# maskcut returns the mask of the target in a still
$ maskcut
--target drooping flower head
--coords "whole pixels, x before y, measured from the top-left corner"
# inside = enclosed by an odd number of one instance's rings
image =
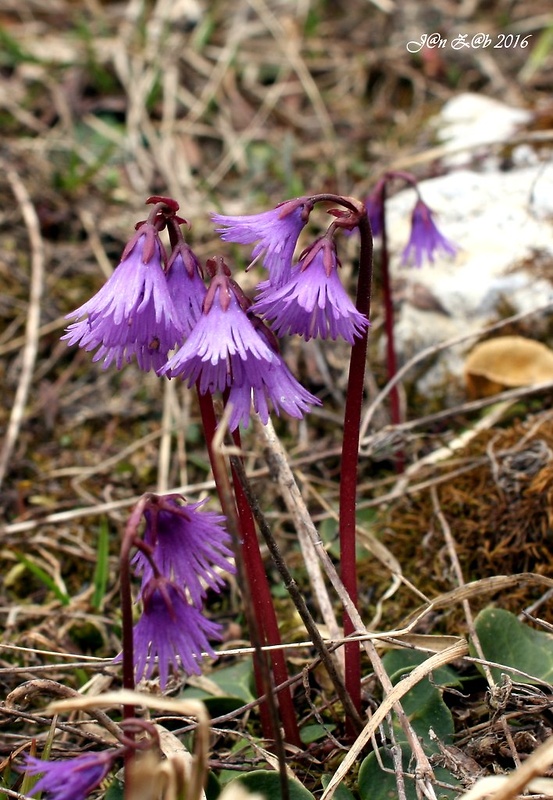
[[[292,417],[300,419],[315,405],[322,405],[321,401],[302,386],[292,374],[278,351],[278,343],[274,334],[261,319],[250,313],[249,318],[253,326],[272,351],[273,359],[259,375],[259,380],[250,387],[246,384],[233,383],[230,390],[228,401],[233,406],[229,421],[229,427],[232,431],[239,424],[248,427],[251,403],[264,425],[267,423],[271,408],[279,416],[281,409]]]
[[[202,315],[185,344],[171,357],[159,373],[172,377],[179,376],[188,381],[189,388],[198,380],[201,393],[223,391],[236,380],[243,381],[249,374],[253,378],[260,364],[271,358],[269,349],[256,333],[247,317],[246,310],[249,302],[230,278],[230,271],[221,258],[207,262],[212,272],[210,285],[204,300]]]
[[[170,230],[176,240],[172,248],[166,271],[168,289],[176,311],[177,316],[185,337],[189,335],[201,314],[206,291],[202,269],[198,259],[192,249],[184,240],[178,224],[172,224]]]
[[[49,800],[83,800],[97,787],[110,771],[116,758],[120,756],[120,750],[107,750],[99,752],[93,752],[70,759],[55,761],[45,761],[26,754],[24,764],[19,770],[34,775],[42,775],[32,789],[33,795],[42,791],[47,792]]]
[[[136,233],[124,249],[120,263],[108,280],[95,296],[67,316],[78,320],[69,325],[62,339],[67,340],[70,346],[76,344],[88,351],[98,349],[92,361],[104,360],[104,369],[114,362],[118,369],[135,358],[141,370],[159,369],[166,360],[169,350],[182,341],[183,329],[178,319],[168,288],[164,267],[166,256],[159,237],[158,215],[154,207],[148,220],[139,226]]]
[[[407,264],[411,263],[420,268],[424,260],[428,259],[432,264],[436,254],[440,251],[450,256],[454,256],[458,249],[456,245],[441,234],[434,221],[431,209],[419,198],[416,203],[412,213],[410,238],[403,252],[402,263]]]
[[[253,310],[270,320],[273,328],[278,335],[299,334],[307,340],[316,336],[335,339],[340,336],[352,345],[356,336],[362,335],[369,323],[366,317],[358,311],[343,286],[338,275],[339,264],[333,239],[329,235],[325,235],[308,248],[292,271],[291,277],[286,284],[277,289],[266,282],[261,285],[261,292],[253,306]]]
[[[294,253],[299,236],[308,220],[312,205],[308,197],[300,197],[280,204],[274,209],[256,215],[228,216],[213,213],[212,218],[216,225],[225,226],[217,229],[223,240],[245,244],[255,244],[252,253],[252,263],[260,258],[264,266],[268,269],[270,283],[277,288],[287,281],[292,265]]]
[[[231,561],[233,554],[229,548],[230,538],[224,527],[224,517],[212,512],[199,510],[206,501],[185,505],[179,495],[153,496],[144,511],[146,526],[143,541],[152,548],[151,557],[161,575],[185,587],[194,605],[200,605],[208,588],[219,590],[224,580],[216,568],[232,573],[236,569]],[[140,550],[133,560],[138,573],[143,575],[143,585],[147,585],[153,576],[153,570],[149,559]]]
[[[320,403],[317,399],[301,388],[290,374],[279,355],[256,329],[248,313],[250,302],[231,279],[228,268],[222,259],[209,260],[207,265],[213,277],[204,302],[203,313],[186,342],[169,360],[159,373],[172,377],[179,376],[191,386],[197,381],[200,393],[228,390],[233,407],[229,424],[232,431],[242,422],[247,425],[253,398],[264,424],[267,420],[267,401],[276,409],[284,408],[294,416],[301,417],[306,405]]]
[[[133,629],[135,672],[137,681],[145,677],[149,680],[157,665],[161,689],[165,689],[170,671],[177,671],[181,669],[187,674],[201,674],[200,662],[204,653],[211,657],[216,655],[208,640],[221,640],[221,626],[205,618],[199,609],[188,601],[183,590],[173,582],[161,576],[150,580],[142,591],[143,612]]]

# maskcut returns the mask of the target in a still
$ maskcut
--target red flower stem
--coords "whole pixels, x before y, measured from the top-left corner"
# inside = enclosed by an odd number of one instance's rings
[[[211,393],[202,394],[197,386],[197,393],[209,457],[221,506],[225,515],[229,532],[232,536],[234,524],[239,529],[237,508],[234,499],[228,496],[219,473],[219,463],[214,453],[213,444],[217,424]],[[263,666],[258,649],[266,643],[263,631],[257,624],[256,620],[251,618],[251,607],[245,595],[249,595],[249,585],[243,575],[245,568],[243,551],[241,547],[236,554],[236,566],[239,577],[240,588],[243,594],[244,611],[248,624],[252,645],[255,650],[253,658],[254,674],[257,691],[260,696],[265,695],[269,689],[266,685],[263,673]],[[269,739],[273,738],[273,730],[270,714],[267,703],[261,702],[259,708],[262,728],[264,737]],[[232,542],[242,539],[242,530],[237,530]]]
[[[135,541],[145,505],[148,498],[145,494],[135,506],[125,528],[121,545],[119,566],[120,582],[120,592],[122,627],[122,680],[124,689],[135,690],[132,598],[130,570],[130,563],[131,549]],[[133,793],[130,777],[129,766],[134,757],[134,752],[130,748],[125,751],[124,761],[125,777],[125,787],[124,792],[125,798],[132,799]],[[123,719],[128,720],[135,717],[136,711],[133,705],[123,705]],[[130,729],[127,734],[130,739],[134,739],[134,732]]]
[[[358,603],[356,557],[356,503],[359,436],[366,364],[368,333],[366,329],[364,334],[355,340],[351,354],[344,417],[339,504],[339,524],[341,579],[355,607]],[[356,303],[357,310],[366,316],[370,316],[373,242],[368,216],[365,210],[360,216],[359,225],[361,243]],[[361,711],[361,672],[359,643],[345,644],[345,682],[346,688],[357,710]],[[351,635],[357,628],[346,612],[344,618],[344,635]],[[353,727],[348,723],[347,729],[350,736],[356,735]]]
[[[242,563],[236,563],[252,644],[256,652],[254,656],[254,670],[256,685],[259,695],[269,696],[273,690],[265,674],[264,654],[259,649],[265,644],[280,644],[280,636],[266,574],[263,566],[252,513],[243,496],[237,490],[239,482],[235,481],[235,499],[229,498],[220,471],[220,463],[212,447],[217,424],[211,394],[202,394],[198,389],[198,395],[204,430],[218,495],[230,529],[232,522],[236,521],[236,538],[240,543],[240,551],[237,555],[237,561],[242,557],[245,575],[241,576]],[[289,688],[284,688],[279,699],[282,720],[287,741],[301,747],[295,712]],[[278,740],[280,731],[274,729],[273,720],[268,703],[260,703],[260,716],[265,738]],[[285,661],[280,650],[273,654],[273,667],[277,683],[285,683],[288,678]]]
[[[234,489],[243,536],[242,549],[257,621],[268,645],[281,644],[279,627],[259,545],[254,516],[241,482],[233,467],[232,470]],[[287,742],[302,747],[297,721],[297,717],[290,688],[286,688],[278,696],[280,714]],[[271,654],[272,665],[275,682],[278,685],[286,683],[289,677],[283,650],[273,650]],[[236,445],[241,448],[240,431],[234,431],[233,436]]]
[[[356,557],[356,498],[359,440],[367,350],[368,330],[355,340],[351,353],[345,408],[341,463],[339,525],[341,579],[356,609],[358,604]],[[353,198],[321,193],[310,198],[312,203],[327,201],[338,203],[352,212],[352,219],[359,228],[361,241],[356,303],[357,310],[368,318],[370,314],[373,256],[373,237],[365,205]],[[361,672],[359,643],[353,643],[344,647],[346,688],[357,711],[361,711]],[[346,636],[354,632],[357,628],[345,611],[344,616],[344,632]],[[351,739],[355,738],[356,732],[349,718],[346,722],[346,730]],[[348,221],[337,216],[336,224]]]
[[[382,229],[381,236],[382,240],[381,251],[381,271],[384,307],[384,318],[386,338],[386,353],[387,375],[388,380],[394,377],[397,371],[397,361],[395,348],[394,325],[394,314],[389,267],[389,255],[386,216],[386,190],[385,183],[383,183],[382,194]],[[390,412],[392,424],[400,424],[400,416],[399,393],[395,385],[390,392]]]
[[[397,372],[397,361],[395,345],[393,300],[391,286],[389,266],[389,256],[386,215],[386,185],[383,181],[381,204],[382,209],[381,226],[381,271],[384,311],[384,325],[386,337],[386,354],[387,376],[388,381],[394,378]],[[390,417],[392,425],[399,425],[401,421],[400,399],[397,384],[394,384],[390,392]],[[397,452],[396,457],[396,469],[398,473],[403,473],[405,465],[405,456],[404,452]],[[400,177],[405,177],[402,173]]]

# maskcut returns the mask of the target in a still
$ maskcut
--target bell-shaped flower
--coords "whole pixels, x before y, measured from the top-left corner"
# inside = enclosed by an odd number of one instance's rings
[[[166,272],[168,290],[174,305],[178,320],[185,337],[189,335],[200,317],[206,293],[206,287],[203,281],[200,263],[192,250],[183,240],[174,247],[168,262]]]
[[[454,256],[458,249],[456,245],[445,237],[439,230],[434,220],[432,211],[420,198],[416,203],[412,213],[410,238],[403,252],[402,264],[413,264],[417,267],[421,267],[426,258],[433,264],[436,255],[440,251],[449,256]]]
[[[208,640],[221,640],[221,626],[207,619],[197,607],[190,603],[182,589],[173,582],[161,576],[151,579],[143,589],[142,594],[143,611],[133,630],[135,671],[137,682],[143,678],[150,679],[157,665],[161,689],[165,690],[170,672],[182,670],[187,674],[201,674],[200,663],[204,653],[212,658],[216,656]]]
[[[66,316],[78,320],[69,325],[62,339],[67,340],[69,345],[77,344],[88,352],[98,348],[92,361],[104,360],[104,369],[114,362],[118,369],[135,358],[141,370],[159,369],[166,361],[168,352],[183,340],[183,329],[170,296],[164,267],[165,254],[156,227],[147,221],[140,228],[124,250],[121,261],[108,280],[95,296]]]
[[[373,238],[381,236],[383,228],[384,206],[384,193],[385,179],[381,179],[374,188],[372,192],[367,196],[364,203],[369,219]]]
[[[121,755],[119,750],[107,750],[99,752],[92,752],[69,759],[54,761],[47,761],[25,754],[25,760],[23,766],[17,769],[32,775],[40,775],[38,782],[33,786],[32,791],[33,796],[37,796],[39,792],[46,792],[50,800],[84,800],[105,778],[113,766],[114,760]]]
[[[319,404],[319,400],[302,388],[289,372],[281,357],[258,330],[247,312],[249,303],[223,269],[225,265],[221,262],[222,266],[213,278],[206,297],[202,316],[184,344],[159,372],[172,378],[179,376],[191,386],[197,382],[200,393],[229,390],[228,400],[233,406],[229,425],[232,431],[241,423],[247,424],[252,401],[266,424],[269,402],[277,412],[282,408],[299,418],[310,405]]]
[[[153,496],[144,511],[146,526],[142,541],[151,548],[151,557],[161,575],[185,587],[194,605],[200,605],[208,588],[218,591],[224,581],[221,571],[234,573],[233,554],[229,548],[230,538],[224,527],[224,517],[212,512],[199,510],[206,501],[185,505],[179,495]],[[147,585],[153,575],[153,570],[149,559],[140,550],[133,560],[138,574],[142,574],[143,585]]]
[[[272,328],[278,335],[291,334],[300,334],[307,340],[316,337],[337,339],[339,335],[352,345],[355,338],[362,335],[369,323],[366,317],[358,311],[343,286],[338,275],[339,264],[333,240],[323,236],[304,252],[303,256],[293,269],[289,281],[278,289],[266,282],[260,285],[261,291],[252,308],[255,312],[270,320]]]
[[[278,287],[287,281],[291,271],[294,253],[299,236],[307,222],[311,208],[308,196],[280,203],[276,208],[255,215],[227,216],[213,213],[212,218],[215,223],[224,227],[217,229],[223,240],[245,244],[255,244],[252,253],[252,263],[260,259],[269,272],[269,278],[271,285]]]
[[[263,424],[267,423],[271,407],[278,416],[281,409],[290,416],[300,419],[315,405],[321,405],[321,401],[302,386],[294,377],[278,352],[278,345],[273,334],[260,319],[250,313],[249,317],[258,333],[268,344],[273,353],[274,358],[260,374],[257,382],[252,385],[246,382],[235,381],[231,386],[227,402],[232,405],[229,421],[229,427],[231,431],[240,424],[248,427],[252,403]]]

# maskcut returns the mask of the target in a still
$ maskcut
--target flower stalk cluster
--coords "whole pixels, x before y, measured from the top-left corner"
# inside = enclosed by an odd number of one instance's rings
[[[204,272],[198,259],[182,236],[181,225],[186,221],[177,215],[178,205],[174,200],[155,196],[146,201],[153,206],[147,219],[137,224],[137,231],[125,248],[119,266],[96,295],[67,316],[73,320],[63,337],[71,345],[77,344],[87,351],[96,350],[93,361],[103,360],[104,369],[113,364],[119,369],[135,359],[140,369],[171,378],[180,378],[190,386],[197,383],[201,394],[223,392],[233,409],[228,423],[231,430],[247,426],[252,406],[266,424],[270,410],[299,418],[321,401],[299,384],[279,354],[277,336],[293,332],[305,337],[342,338],[351,343],[367,329],[368,319],[357,311],[338,278],[339,263],[333,238],[336,228],[357,223],[341,218],[303,254],[298,264],[293,266],[293,252],[315,202],[310,197],[288,201],[270,212],[244,217],[212,216],[225,240],[254,244],[252,257],[261,260],[269,272],[269,280],[260,286],[259,296],[254,302],[245,296],[221,256],[207,260],[206,269],[210,284],[203,283]],[[167,227],[172,251],[168,255],[159,235]]]
[[[180,230],[186,221],[178,215],[178,204],[170,198],[149,197],[150,212],[123,251],[121,262],[98,294],[69,315],[73,320],[63,338],[95,353],[93,360],[119,368],[134,359],[140,368],[196,386],[201,399],[220,393],[228,410],[227,423],[236,436],[240,425],[247,427],[252,408],[265,424],[271,411],[300,418],[320,402],[290,372],[279,352],[278,338],[285,334],[346,340],[360,354],[356,358],[355,392],[348,391],[345,438],[348,462],[343,472],[344,486],[356,486],[357,447],[354,430],[362,396],[370,297],[370,253],[365,253],[357,308],[339,279],[340,264],[335,241],[337,232],[364,226],[363,241],[371,241],[366,212],[361,203],[332,195],[317,195],[289,200],[264,213],[239,217],[212,215],[223,240],[252,246],[252,264],[259,261],[269,274],[252,301],[234,280],[226,262],[219,256],[208,260],[204,269]],[[123,599],[124,621],[123,664],[125,685],[130,688],[140,677],[151,677],[156,666],[164,689],[170,672],[180,668],[187,672],[198,671],[200,652],[212,654],[209,642],[219,635],[218,627],[203,617],[200,606],[206,587],[216,590],[220,585],[217,570],[229,566],[226,543],[196,557],[184,522],[185,516],[206,517],[194,507],[181,507],[179,499],[149,497],[129,521],[121,558],[122,585],[130,586],[129,562],[131,547],[139,548],[131,563],[143,580],[140,594],[143,612],[131,630],[132,609],[128,597]],[[242,550],[248,582],[255,586],[254,603],[262,643],[277,645],[280,639],[251,511],[238,495],[237,510],[242,530]],[[294,263],[298,240],[317,202],[339,204],[329,212],[334,218],[326,233],[308,246]],[[352,598],[356,598],[355,548],[345,544],[344,574]],[[289,739],[298,741],[291,700],[283,696],[281,702]],[[281,653],[272,656],[277,682],[286,682],[287,673]],[[167,253],[159,234],[167,229],[171,250]],[[344,523],[345,537],[354,540],[352,521]],[[359,697],[358,676],[349,682],[349,690]],[[208,444],[215,435],[204,415]],[[138,524],[145,521],[145,536],[137,537]],[[351,503],[351,492],[346,490],[346,503]],[[342,510],[344,519],[352,512]]]
[[[298,197],[260,214],[233,216],[218,214],[211,216],[223,241],[251,246],[251,265],[258,264],[268,272],[252,298],[244,293],[223,257],[216,255],[203,265],[184,238],[178,204],[171,197],[149,197],[150,213],[139,223],[112,275],[96,295],[68,315],[71,321],[62,339],[93,353],[93,360],[120,369],[130,362],[165,379],[178,379],[198,392],[205,435],[224,517],[176,495],[144,495],[130,516],[123,538],[120,565],[123,632],[122,661],[124,687],[133,689],[137,681],[158,677],[161,690],[167,689],[171,676],[200,673],[204,656],[215,657],[212,643],[222,637],[221,625],[207,617],[204,606],[208,593],[221,591],[225,574],[235,571],[235,558],[248,585],[253,613],[251,619],[260,646],[280,644],[279,628],[257,538],[253,512],[234,468],[234,496],[229,499],[229,481],[222,475],[215,444],[218,432],[212,397],[219,395],[226,408],[225,421],[240,447],[240,426],[247,427],[253,411],[266,424],[272,412],[299,419],[322,403],[290,371],[280,353],[279,339],[284,336],[344,340],[352,347],[344,417],[339,520],[342,580],[353,603],[357,607],[357,576],[355,550],[357,464],[370,312],[373,234],[382,237],[382,264],[389,345],[388,367],[395,370],[385,208],[387,182],[400,177],[417,187],[407,173],[389,173],[381,179],[365,203],[331,194]],[[84,797],[108,774],[122,748],[103,754],[87,754],[73,760],[71,768],[64,762],[46,763],[28,756],[25,766],[29,774],[43,774],[36,788],[59,800]],[[418,196],[413,212],[411,236],[404,252],[404,261],[418,266],[441,250],[452,255],[455,247],[438,232],[431,211]],[[279,713],[288,742],[301,745],[284,654],[277,648],[270,656],[274,684],[287,687],[278,694]],[[361,245],[355,303],[341,281],[337,235],[359,229]],[[354,644],[345,647],[345,687],[357,715],[361,708],[359,647]],[[333,218],[326,232],[294,256],[316,204],[334,204],[329,213]],[[267,694],[269,686],[260,661],[254,659],[258,692]],[[262,703],[261,719],[265,737],[274,735],[274,720]],[[132,581],[140,581],[138,597],[142,613],[134,620]],[[346,635],[356,629],[346,613],[343,624]],[[134,716],[134,708],[124,707],[124,718],[129,726]],[[168,250],[162,240],[163,231],[170,242]],[[232,521],[233,539],[226,531]]]
[[[382,269],[390,378],[396,372],[385,207],[387,182],[401,177],[417,190],[410,237],[402,261],[419,266],[440,251],[451,256],[457,248],[438,231],[432,213],[422,200],[413,177],[405,173],[386,173],[364,204],[352,198],[326,194],[299,197],[259,214],[233,217],[215,213],[212,217],[222,240],[251,246],[251,265],[258,263],[268,271],[252,299],[243,292],[222,256],[214,256],[203,267],[181,232],[186,220],[178,215],[179,206],[172,198],[153,196],[146,201],[151,207],[147,219],[139,222],[113,274],[95,296],[70,313],[64,340],[94,354],[92,360],[121,369],[129,363],[168,379],[178,379],[197,390],[207,446],[224,516],[204,509],[204,502],[188,503],[181,496],[145,494],[130,515],[121,545],[120,570],[123,641],[120,657],[125,689],[157,675],[162,692],[174,675],[200,674],[204,657],[217,657],[211,644],[222,637],[221,625],[207,617],[204,606],[208,593],[219,592],[237,564],[255,651],[254,666],[258,693],[267,697],[259,709],[264,735],[278,741],[280,726],[271,695],[278,687],[278,712],[288,743],[302,746],[283,651],[275,648],[267,658],[262,647],[280,644],[279,627],[257,537],[253,507],[241,480],[237,458],[231,464],[233,489],[216,446],[218,431],[212,396],[219,394],[226,408],[225,421],[240,449],[240,426],[247,427],[253,410],[265,425],[273,412],[300,419],[322,401],[296,380],[279,352],[280,336],[345,340],[352,348],[344,414],[339,520],[342,581],[356,609],[358,603],[355,543],[358,452],[371,298],[373,235],[382,237]],[[33,791],[44,792],[53,800],[83,800],[103,781],[121,756],[128,764],[142,746],[136,734],[135,708],[124,705],[121,746],[99,753],[87,753],[70,760],[45,762],[27,754],[22,770],[39,777]],[[346,727],[353,738],[361,723],[361,675],[359,646],[353,643],[345,646],[345,707],[350,709]],[[341,281],[336,234],[359,229],[361,240],[356,299],[354,303]],[[299,241],[318,203],[338,205],[327,212],[334,218],[325,233],[307,246],[294,260]],[[137,600],[142,611],[135,621],[132,581],[140,581]],[[355,632],[354,621],[344,614],[344,634]],[[168,251],[160,238],[165,230],[169,241]],[[399,421],[398,399],[391,416]]]

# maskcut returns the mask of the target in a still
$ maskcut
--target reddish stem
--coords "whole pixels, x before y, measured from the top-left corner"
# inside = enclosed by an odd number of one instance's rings
[[[147,501],[147,495],[143,495],[134,508],[127,523],[121,544],[119,568],[122,629],[122,676],[123,688],[135,690],[133,623],[132,600],[130,569],[130,563],[131,549],[136,539],[144,508]],[[130,777],[129,766],[134,757],[133,749],[127,749],[124,756],[125,780],[125,798],[131,798],[133,792]],[[134,706],[125,704],[123,708],[123,719],[128,720],[135,717],[136,711]],[[130,739],[134,740],[134,733],[129,730],[128,735]]]
[[[253,515],[239,481],[233,476],[235,497],[241,536],[241,556],[244,564],[254,615],[250,625],[255,624],[258,632],[250,631],[252,642],[257,639],[260,645],[281,643],[277,620],[259,547]],[[285,685],[279,695],[279,706],[286,739],[291,744],[301,746],[295,711],[288,683],[288,673],[282,651],[278,650],[271,653],[275,683]],[[212,447],[217,423],[213,407],[212,396],[208,393],[202,394],[197,390],[205,435],[218,493],[224,511],[226,504],[217,477],[218,473]],[[260,706],[260,715],[264,736],[268,739],[275,737],[270,711],[265,701]],[[262,668],[254,653],[254,672],[257,689],[260,697],[272,689],[266,686]],[[239,445],[239,436],[236,440]]]
[[[237,507],[243,534],[242,550],[251,593],[254,603],[254,609],[258,625],[267,644],[272,645],[281,644],[280,632],[260,549],[253,513],[239,479],[233,468],[232,473]],[[302,747],[297,722],[297,717],[290,688],[286,687],[278,695],[279,710],[287,742]],[[287,684],[289,677],[283,650],[273,650],[271,656],[275,685]],[[240,447],[240,432],[234,431],[233,437],[236,444]]]
[[[397,364],[394,333],[394,315],[389,266],[389,254],[385,208],[386,194],[385,184],[383,184],[382,195],[382,229],[381,262],[380,266],[381,270],[384,307],[384,319],[386,338],[386,353],[387,375],[388,380],[394,377],[397,371]],[[398,424],[400,420],[399,394],[395,385],[390,392],[390,411],[392,424]]]
[[[202,419],[202,423],[215,482],[216,488],[223,511],[227,517],[227,525],[229,521],[229,510],[226,505],[232,499],[226,497],[224,489],[221,485],[218,475],[217,463],[213,450],[213,441],[215,434],[217,422],[213,406],[212,396],[208,393],[202,394],[197,386],[197,391]],[[266,690],[263,669],[256,652],[253,656],[254,678],[259,696],[266,694]],[[259,709],[263,734],[265,738],[271,739],[273,735],[270,713],[266,703],[260,703]],[[252,641],[257,640],[260,647],[266,644],[262,629],[258,626],[256,631],[251,630],[251,625],[248,619],[248,624]],[[238,561],[239,557],[245,562],[243,551],[237,554],[237,572],[242,572],[242,566]],[[233,509],[229,509],[234,518],[238,519],[238,514],[234,500],[232,500]],[[240,530],[240,539],[243,534]]]
[[[351,354],[344,418],[340,487],[340,508],[339,521],[341,578],[356,608],[358,603],[356,557],[356,498],[359,438],[367,349],[368,332],[366,330],[363,335],[355,340]],[[370,312],[372,274],[372,236],[367,213],[360,217],[359,225],[361,244],[356,304],[357,310],[368,317]],[[361,711],[361,681],[360,650],[358,642],[345,646],[345,686],[357,710]],[[355,631],[355,626],[348,615],[344,613],[344,632],[346,636]],[[347,731],[351,737],[355,736],[355,731],[348,720]]]
[[[395,345],[393,300],[390,277],[388,240],[386,218],[386,185],[384,181],[382,186],[381,249],[381,269],[384,309],[384,323],[386,338],[386,354],[387,378],[389,382],[397,374],[397,361]],[[394,385],[390,391],[390,417],[392,425],[397,425],[401,423],[400,397],[397,385]],[[397,452],[396,457],[396,469],[398,473],[403,473],[405,465],[405,456],[404,452]],[[400,177],[405,177],[402,173]]]

